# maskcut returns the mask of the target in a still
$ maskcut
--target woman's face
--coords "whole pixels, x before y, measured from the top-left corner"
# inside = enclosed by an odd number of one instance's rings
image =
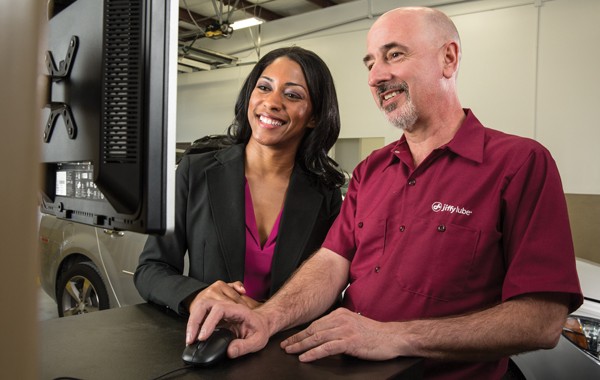
[[[298,63],[287,57],[283,56],[276,59],[268,66],[264,70],[258,80],[250,96],[248,111],[248,117],[252,132],[252,139],[260,144],[279,149],[297,149],[306,129],[315,127],[312,121],[312,107],[307,84],[302,70]]]

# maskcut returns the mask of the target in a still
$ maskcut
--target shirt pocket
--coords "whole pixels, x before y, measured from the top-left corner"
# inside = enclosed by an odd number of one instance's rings
[[[481,231],[475,229],[455,224],[432,220],[420,219],[414,219],[412,223],[406,225],[403,231],[397,234],[403,234],[402,239],[394,239],[396,244],[389,249],[394,251],[391,260],[395,262],[396,273],[395,278],[401,289],[422,296],[444,301],[451,301],[464,297],[468,289],[470,276]],[[397,227],[388,226],[388,231],[398,231],[403,229]]]
[[[384,252],[384,245],[386,242],[386,219],[382,218],[364,218],[355,220],[355,230],[356,246],[362,248],[357,250],[355,255],[352,260],[350,276],[352,281],[365,275],[371,271],[374,264],[380,260]],[[369,247],[365,250],[363,247]]]

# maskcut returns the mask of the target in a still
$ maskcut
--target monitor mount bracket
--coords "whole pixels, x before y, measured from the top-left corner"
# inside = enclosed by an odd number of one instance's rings
[[[45,143],[49,143],[57,118],[62,115],[67,131],[69,139],[76,139],[77,129],[70,106],[63,102],[53,102],[50,100],[44,108],[50,108],[50,112],[43,135],[43,139]],[[77,51],[79,41],[77,36],[72,36],[70,40],[69,45],[65,59],[60,61],[58,69],[56,66],[52,53],[49,51],[46,52],[45,61],[49,76],[52,82],[58,82],[69,77],[72,64]],[[50,99],[51,89],[52,84],[50,82],[48,91],[49,93],[48,99]]]

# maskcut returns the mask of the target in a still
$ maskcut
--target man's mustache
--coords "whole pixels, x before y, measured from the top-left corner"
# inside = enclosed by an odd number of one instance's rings
[[[409,91],[408,84],[403,81],[399,83],[387,83],[381,84],[377,86],[377,94],[379,97],[379,101],[381,106],[383,103],[383,98],[380,96],[384,93],[391,91],[395,91],[404,92],[409,96]]]

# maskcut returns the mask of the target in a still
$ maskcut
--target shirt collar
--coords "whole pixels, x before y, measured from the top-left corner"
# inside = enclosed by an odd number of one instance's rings
[[[466,116],[461,126],[451,141],[445,146],[451,151],[460,156],[478,163],[483,163],[485,131],[483,126],[470,109],[464,109],[465,115]]]
[[[462,157],[479,163],[483,163],[483,156],[485,132],[483,126],[470,109],[464,108],[465,118],[461,126],[451,141],[438,149],[447,149]],[[410,151],[404,135],[392,146],[391,151],[392,157],[389,164],[395,163],[402,159],[402,155],[410,155]]]

